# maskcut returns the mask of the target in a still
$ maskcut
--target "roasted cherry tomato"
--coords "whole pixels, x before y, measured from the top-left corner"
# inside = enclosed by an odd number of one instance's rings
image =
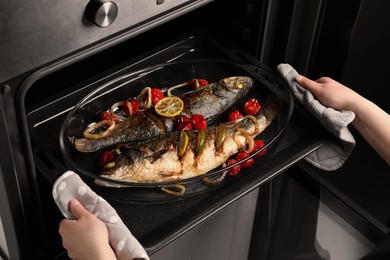
[[[177,124],[176,126],[176,130],[181,131],[192,130],[192,122],[191,120],[188,116],[184,115],[180,115],[178,118]]]
[[[137,113],[139,108],[139,104],[138,101],[132,100],[125,100],[123,105],[124,113],[127,115],[131,115]]]
[[[252,98],[245,103],[244,108],[244,112],[248,115],[256,115],[259,110],[260,110],[261,106],[257,99],[253,98]]]
[[[209,84],[208,81],[207,81],[204,79],[194,79],[193,82],[193,89],[197,90],[203,88],[203,87],[208,85]]]
[[[240,164],[243,168],[248,168],[252,166],[254,162],[254,159],[252,158],[250,158]],[[250,154],[246,152],[241,152],[237,154],[235,158],[238,161],[242,160],[249,156]]]
[[[180,115],[179,119],[179,123],[184,122],[190,122],[191,124],[191,118],[187,117],[189,116],[184,115]]]
[[[257,151],[262,148],[265,144],[262,140],[254,140],[254,146],[252,152],[253,153]],[[253,156],[257,158],[263,156],[265,154],[266,150],[266,149],[264,150],[256,155],[257,156]]]
[[[241,167],[240,163],[239,165],[233,167],[228,170],[227,174],[231,176],[235,176],[236,175],[240,172],[241,168]],[[226,164],[228,165],[226,166],[229,166],[237,162],[237,160],[232,158],[228,160]]]
[[[228,120],[230,121],[233,121],[237,119],[242,118],[243,116],[239,110],[237,109],[233,110],[228,116]]]
[[[104,166],[111,161],[114,157],[111,151],[108,150],[104,152],[100,155],[99,166],[102,167]]]
[[[198,82],[200,86],[205,86],[209,84],[207,80],[203,79],[198,79]]]
[[[106,120],[113,120],[116,124],[117,122],[117,118],[115,114],[111,114],[110,112],[106,111],[104,112],[100,115],[100,119],[101,121]]]
[[[192,125],[194,129],[199,130],[205,129],[207,128],[207,124],[206,120],[203,115],[199,114],[194,114],[192,118]]]
[[[192,123],[190,122],[182,122],[178,124],[177,129],[179,131],[183,131],[192,130]]]
[[[155,105],[158,101],[164,97],[164,95],[162,91],[158,88],[152,88],[151,90],[152,100],[152,104]]]

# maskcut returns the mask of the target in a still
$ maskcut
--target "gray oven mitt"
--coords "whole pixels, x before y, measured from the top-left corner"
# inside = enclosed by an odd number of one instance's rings
[[[74,198],[80,201],[83,206],[90,212],[96,216],[106,224],[108,231],[110,244],[119,260],[125,260],[136,259],[149,260],[149,258],[141,244],[137,240],[131,233],[122,221],[113,207],[108,202],[91,190],[91,188],[83,182],[79,175],[72,171],[67,171],[58,178],[54,184],[52,192],[53,197],[58,207],[65,218],[70,219],[74,219],[74,218],[69,208],[69,201]]]
[[[299,102],[331,133],[337,137],[340,142],[338,143],[333,143],[333,142],[325,144],[304,158],[313,165],[323,170],[329,171],[336,170],[341,167],[348,158],[355,147],[356,142],[348,127],[355,117],[354,112],[343,110],[337,110],[325,106],[316,99],[311,92],[300,86],[295,80],[295,78],[298,74],[296,70],[290,64],[279,64],[277,67],[280,73],[288,83],[293,93]]]

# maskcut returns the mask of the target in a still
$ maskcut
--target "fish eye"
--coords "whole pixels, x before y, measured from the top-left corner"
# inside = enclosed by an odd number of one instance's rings
[[[235,85],[236,88],[239,89],[243,88],[244,86],[245,85],[241,82],[237,82]]]

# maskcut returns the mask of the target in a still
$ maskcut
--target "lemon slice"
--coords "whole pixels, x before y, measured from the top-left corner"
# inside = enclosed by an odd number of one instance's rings
[[[173,117],[178,115],[182,112],[184,105],[183,101],[178,97],[176,96],[169,96],[161,99],[156,103],[154,107],[156,112],[157,113],[162,116],[167,117]]]
[[[215,149],[219,150],[218,149],[223,145],[224,139],[225,141],[227,131],[225,126],[223,124],[219,124],[216,128],[215,130],[216,142]]]
[[[206,140],[206,134],[204,130],[199,130],[198,135],[197,133],[196,150],[196,156],[199,155],[203,148],[205,144]]]
[[[186,151],[188,144],[188,136],[186,132],[182,131],[181,131],[179,139],[179,155],[180,157],[183,156]]]

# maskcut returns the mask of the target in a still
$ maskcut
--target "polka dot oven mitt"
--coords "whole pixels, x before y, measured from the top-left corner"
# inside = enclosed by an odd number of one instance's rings
[[[79,175],[72,171],[67,171],[58,178],[54,184],[52,192],[53,197],[58,207],[65,218],[70,219],[75,219],[69,208],[69,201],[74,198],[80,201],[85,208],[106,224],[108,231],[110,244],[116,255],[117,259],[124,260],[133,259],[150,260],[143,247],[127,228],[113,207],[108,202],[91,190],[91,188],[83,182]]]

